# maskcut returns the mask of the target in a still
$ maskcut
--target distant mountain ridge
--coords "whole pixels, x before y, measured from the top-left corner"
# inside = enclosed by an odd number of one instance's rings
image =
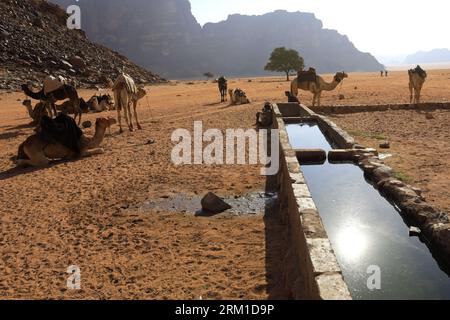
[[[414,54],[407,56],[404,62],[406,64],[410,64],[431,63],[435,63],[450,62],[450,50],[445,48],[441,49],[436,49],[429,51],[420,51]]]
[[[372,55],[358,51],[348,38],[333,30],[324,29],[321,21],[315,18],[314,14],[297,12],[277,11],[259,16],[230,15],[227,20],[217,23],[208,23],[201,27],[192,14],[189,0],[81,0],[77,3],[82,9],[82,26],[89,38],[121,53],[137,63],[145,66],[166,77],[175,78],[199,77],[207,71],[228,76],[261,75],[271,74],[263,70],[272,50],[276,47],[284,46],[298,50],[304,58],[306,66],[314,66],[320,72],[353,71],[377,71],[384,68]],[[65,7],[74,3],[72,0],[50,0]]]

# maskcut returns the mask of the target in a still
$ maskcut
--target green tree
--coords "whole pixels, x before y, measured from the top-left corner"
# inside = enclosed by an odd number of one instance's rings
[[[207,80],[214,77],[214,74],[210,72],[205,72],[203,75],[205,76]]]
[[[304,69],[304,60],[299,54],[296,50],[290,49],[286,49],[285,47],[275,48],[271,55],[269,61],[265,67],[264,70],[276,72],[285,72],[287,77],[287,81],[289,81],[289,75],[291,71],[296,71]]]

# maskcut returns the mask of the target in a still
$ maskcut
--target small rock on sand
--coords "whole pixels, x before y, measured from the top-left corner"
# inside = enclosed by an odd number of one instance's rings
[[[220,213],[225,211],[232,208],[232,207],[216,195],[213,193],[209,192],[201,201],[201,205],[203,210],[208,212],[215,213]]]
[[[385,149],[389,149],[390,147],[390,142],[388,141],[386,141],[382,143],[379,145],[380,148]]]
[[[431,120],[434,119],[434,118],[433,114],[428,112],[428,113],[425,114],[425,116],[427,120]]]
[[[84,128],[88,128],[92,127],[92,122],[90,121],[85,121],[82,123],[82,127]]]

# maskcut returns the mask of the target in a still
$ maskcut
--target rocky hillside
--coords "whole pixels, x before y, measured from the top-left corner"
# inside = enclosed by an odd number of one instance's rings
[[[229,76],[256,75],[268,74],[263,69],[274,47],[282,46],[297,49],[304,58],[307,66],[315,66],[320,72],[353,71],[377,71],[384,68],[371,54],[359,52],[346,36],[340,35],[337,31],[324,29],[321,21],[312,14],[293,12],[279,11],[259,16],[232,15],[226,21],[206,24],[202,29],[192,14],[189,0],[79,0],[82,13],[82,28],[86,31],[89,38],[124,54],[134,61],[147,67],[165,76],[175,78],[200,77],[206,71]],[[65,7],[73,3],[73,0],[49,0]]]
[[[29,82],[39,87],[45,74],[61,75],[75,82],[79,87],[87,87],[104,84],[106,78],[114,78],[123,67],[126,72],[132,75],[138,83],[149,83],[163,81],[160,77],[136,65],[123,56],[87,39],[83,31],[69,30],[66,26],[67,15],[60,7],[42,0],[1,0],[0,5],[0,89],[18,89],[20,84]]]

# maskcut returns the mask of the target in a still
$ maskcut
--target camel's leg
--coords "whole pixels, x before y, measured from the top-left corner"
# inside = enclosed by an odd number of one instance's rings
[[[128,109],[128,115],[130,123],[130,127],[131,127],[130,131],[133,131],[134,129],[132,118],[131,106],[133,102],[131,100],[128,105],[127,111]]]
[[[56,102],[52,101],[51,106],[53,112],[55,117],[58,115],[55,103]]]
[[[421,92],[423,84],[419,84],[417,89],[416,90],[416,103],[420,103]]]
[[[125,105],[124,109],[125,121],[126,121],[128,128],[129,126],[129,131],[132,132],[133,130],[132,124],[129,120],[129,114],[131,119],[130,106],[130,102],[129,102]]]
[[[30,159],[19,159],[17,163],[23,166],[23,165],[27,165],[37,167],[45,167],[49,165],[49,161],[45,155],[43,150],[41,149],[33,149],[33,146],[30,147],[26,145],[24,147],[24,152],[28,157]]]
[[[299,92],[297,82],[295,78],[291,83],[291,93],[292,95],[297,97]]]
[[[321,92],[318,93],[317,102],[317,106],[320,107],[321,103]]]
[[[313,93],[313,96],[312,107],[314,107],[316,102],[317,97],[317,93]]]
[[[105,153],[103,148],[95,148],[97,149],[86,150],[81,152],[82,157],[88,157],[101,154]]]
[[[75,112],[75,118],[74,118],[76,121],[77,116],[79,117],[78,122],[78,126],[80,125],[82,116],[82,112],[80,104],[80,100],[79,99],[75,99],[73,103],[74,108]]]
[[[410,98],[410,105],[413,101],[413,89],[414,91],[413,86],[410,80],[409,84]]]
[[[121,123],[121,113],[120,108],[121,110],[120,106],[117,106],[116,111],[117,109],[118,120],[119,128],[120,128],[119,132],[122,133],[123,131]]]
[[[142,128],[140,124],[139,124],[137,112],[137,101],[133,101],[133,106],[135,119],[136,121],[137,127],[140,131]]]
[[[45,103],[45,109],[46,109],[48,114],[50,118],[53,118],[53,114],[51,106],[49,101],[46,101],[42,103]]]

